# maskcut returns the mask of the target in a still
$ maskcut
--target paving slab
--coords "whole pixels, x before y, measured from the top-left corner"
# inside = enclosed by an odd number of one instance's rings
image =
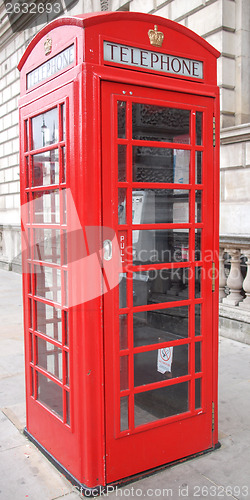
[[[174,500],[203,498],[232,498],[241,500],[250,499],[250,362],[250,346],[225,338],[221,338],[219,348],[220,361],[219,366],[219,436],[221,448],[213,452],[174,466],[118,489],[110,487],[107,496],[112,499],[129,497],[160,498],[170,498]],[[22,433],[25,423],[25,401],[24,378],[21,275],[0,270],[0,454],[0,500],[54,500],[58,499],[75,500],[80,499],[76,490],[63,476]]]

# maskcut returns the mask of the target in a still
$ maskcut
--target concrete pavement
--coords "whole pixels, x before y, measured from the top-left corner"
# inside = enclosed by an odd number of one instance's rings
[[[250,346],[225,338],[220,338],[219,413],[219,439],[222,446],[219,450],[167,469],[119,489],[109,492],[108,497],[112,499],[123,497],[170,498],[177,500],[184,498],[192,499],[199,498],[250,499]],[[58,499],[79,500],[79,495],[71,485],[22,433],[25,423],[25,403],[21,283],[21,275],[0,270],[0,500],[53,500]]]

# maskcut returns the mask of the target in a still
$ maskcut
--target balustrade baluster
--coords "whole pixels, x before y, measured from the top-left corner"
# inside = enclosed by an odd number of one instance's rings
[[[238,305],[243,299],[241,294],[243,279],[241,272],[240,263],[240,257],[241,253],[239,249],[230,248],[225,250],[231,257],[231,267],[229,275],[227,279],[227,283],[226,283],[229,288],[230,292],[227,297],[222,299],[223,304],[227,305],[234,306]]]
[[[242,253],[246,256],[247,260],[246,265],[247,263],[247,271],[246,276],[243,282],[243,288],[246,294],[246,298],[239,304],[240,307],[246,309],[250,311],[250,249],[248,250],[242,251]]]
[[[219,252],[219,302],[222,302],[223,298],[225,298],[226,297],[225,288],[227,280],[226,277],[225,273],[224,260],[224,254],[225,252],[224,247],[220,247]]]

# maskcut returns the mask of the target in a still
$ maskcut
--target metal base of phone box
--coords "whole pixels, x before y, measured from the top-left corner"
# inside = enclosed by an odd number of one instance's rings
[[[43,454],[56,468],[60,472],[62,473],[64,477],[68,479],[76,489],[76,490],[84,496],[89,497],[97,497],[108,492],[111,492],[110,487],[114,488],[114,489],[122,487],[126,485],[131,484],[144,478],[158,473],[163,470],[185,462],[212,452],[219,449],[221,445],[219,441],[213,447],[208,449],[188,456],[183,458],[145,471],[141,473],[136,474],[111,483],[105,486],[98,486],[90,488],[81,483],[63,466],[27,431],[26,427],[24,430],[24,434]]]

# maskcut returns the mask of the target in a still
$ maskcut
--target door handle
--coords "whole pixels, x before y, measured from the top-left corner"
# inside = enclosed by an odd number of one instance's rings
[[[104,241],[103,246],[104,251],[103,256],[104,260],[109,261],[112,259],[112,241],[108,239]]]

